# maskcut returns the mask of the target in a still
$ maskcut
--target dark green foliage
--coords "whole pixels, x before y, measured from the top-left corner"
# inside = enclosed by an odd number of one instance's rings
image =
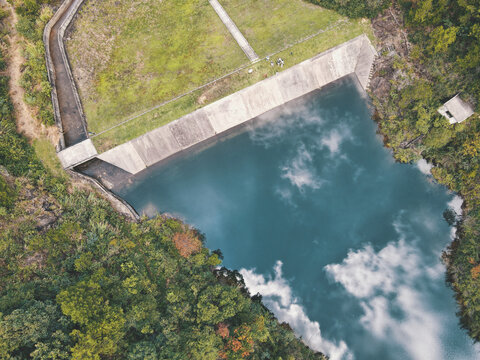
[[[20,16],[18,22],[16,26],[17,31],[21,34],[27,39],[31,41],[33,41],[38,40],[36,26],[35,27],[35,22],[34,20],[28,17],[24,16]]]
[[[451,89],[444,88],[437,92],[438,96],[452,97],[457,92],[463,91],[471,96],[478,105],[480,98],[480,87],[478,79],[480,75],[480,15],[479,11],[480,5],[477,0],[458,1],[454,0],[423,0],[414,2],[408,1],[401,1],[405,14],[405,19],[410,31],[412,41],[425,50],[421,55],[420,60],[426,64],[430,76],[438,78],[437,82],[450,84]]]
[[[34,151],[28,144],[27,140],[16,133],[16,128],[15,121],[13,117],[13,107],[9,98],[8,91],[8,77],[4,76],[0,76],[0,161],[0,165],[4,166],[10,174],[17,176],[32,174],[42,171],[43,168],[40,162],[33,157]],[[3,55],[0,53],[0,59],[3,59]]]
[[[7,358],[6,354],[20,358],[46,359],[48,355],[56,355],[58,359],[67,359],[69,354],[68,348],[70,344],[68,333],[68,329],[64,326],[68,321],[60,312],[58,306],[50,301],[37,301],[33,300],[26,303],[21,307],[14,310],[7,315],[3,316],[0,313],[0,354],[3,358]]]
[[[7,209],[5,210],[11,209],[14,204],[16,195],[15,192],[5,180],[1,174],[0,177],[0,209],[2,208]]]
[[[457,220],[457,216],[455,212],[451,209],[447,209],[443,212],[443,216],[446,222],[451,226],[457,225],[456,224]]]
[[[223,275],[213,272],[212,264],[218,264],[218,256],[204,247],[187,258],[181,256],[173,241],[175,234],[186,231],[186,226],[177,220],[160,217],[135,223],[126,222],[105,203],[93,194],[76,192],[59,194],[58,198],[62,207],[62,216],[51,230],[34,230],[27,218],[16,225],[14,230],[3,231],[0,240],[0,318],[0,357],[17,356],[24,358],[47,358],[48,354],[57,353],[58,358],[95,359],[110,357],[121,359],[217,359],[225,353],[240,354],[246,350],[250,359],[260,359],[261,354],[270,353],[274,358],[291,356],[304,359],[322,359],[321,355],[315,355],[296,338],[291,331],[282,328],[266,308],[250,299],[242,281],[224,270]],[[239,331],[248,341],[238,348],[232,345]],[[229,329],[229,336],[221,336],[217,331],[221,325]],[[10,229],[9,222],[3,226]]]
[[[375,17],[378,13],[387,8],[391,4],[391,0],[307,0],[310,2],[321,6],[330,9],[334,10],[338,12],[343,15],[353,18],[363,17],[370,18]]]

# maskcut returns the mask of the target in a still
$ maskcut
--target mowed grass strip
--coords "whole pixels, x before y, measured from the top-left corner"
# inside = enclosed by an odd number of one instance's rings
[[[149,108],[197,87],[229,72],[249,61],[231,36],[210,5],[207,0],[166,0],[162,1],[142,0],[87,0],[75,22],[74,28],[67,43],[67,48],[82,100],[90,131],[97,133]]]
[[[240,30],[260,57],[264,57],[279,50],[328,26],[343,18],[342,16],[333,11],[325,9],[302,0],[218,0],[222,5]]]
[[[126,123],[92,139],[99,152],[105,151],[139,136],[158,127],[162,126],[207,104],[226,96],[264,79],[316,55],[321,52],[338,45],[366,32],[372,41],[373,35],[369,20],[349,20],[340,23],[335,27],[308,40],[278,53],[274,59],[281,57],[286,63],[282,69],[276,65],[272,67],[270,61],[262,60],[232,75],[170,103]],[[249,68],[254,72],[248,73]]]

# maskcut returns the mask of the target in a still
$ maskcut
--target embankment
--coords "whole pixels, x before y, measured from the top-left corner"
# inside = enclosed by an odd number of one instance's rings
[[[164,126],[158,128],[130,141],[97,156],[102,161],[123,170],[127,174],[135,174],[155,164],[240,125],[270,110],[322,87],[347,75],[355,74],[364,90],[368,87],[371,69],[376,53],[367,36],[362,35],[333,48],[262,81],[204,107]]]

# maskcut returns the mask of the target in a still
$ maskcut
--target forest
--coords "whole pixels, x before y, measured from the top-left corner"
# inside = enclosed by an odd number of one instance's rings
[[[407,162],[417,160],[421,155],[434,165],[432,173],[436,180],[461,195],[464,200],[463,216],[458,225],[456,238],[443,255],[447,268],[447,280],[455,291],[459,309],[460,322],[474,340],[480,340],[480,154],[480,120],[477,112],[463,123],[451,125],[436,111],[442,103],[459,93],[462,98],[478,108],[480,97],[480,2],[476,1],[420,0],[422,1],[400,3],[409,40],[412,44],[408,58],[399,58],[394,61],[389,98],[375,99],[379,103],[378,122],[386,142],[393,150],[398,160]]]

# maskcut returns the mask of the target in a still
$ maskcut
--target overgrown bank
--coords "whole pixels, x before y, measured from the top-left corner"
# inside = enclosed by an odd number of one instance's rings
[[[221,263],[220,254],[204,248],[202,235],[179,221],[164,217],[132,223],[119,216],[105,200],[85,185],[77,186],[63,176],[55,175],[40,161],[26,139],[17,134],[12,104],[9,98],[8,78],[1,73],[0,81],[0,358],[39,359],[98,359],[102,358],[129,359],[279,359],[324,359],[323,355],[315,354],[296,338],[287,324],[280,324],[262,304],[259,296],[250,297],[238,273],[215,269]],[[37,9],[25,15],[19,12],[20,20],[26,15],[30,20],[47,8],[43,2],[17,3]],[[7,48],[5,32],[1,33],[2,49]],[[2,16],[2,31],[6,29],[6,17]],[[1,52],[0,67],[7,61]]]
[[[386,146],[391,148],[397,161],[412,162],[424,158],[434,165],[431,171],[436,180],[462,196],[464,200],[462,220],[458,223],[457,237],[443,255],[447,268],[448,281],[456,293],[461,324],[476,341],[480,340],[480,122],[478,112],[461,124],[452,125],[436,111],[440,105],[458,93],[478,109],[480,95],[480,3],[470,0],[459,2],[452,0],[423,0],[414,2],[402,1],[373,19],[374,30],[381,48],[380,55],[376,63],[374,77],[371,82],[371,90],[376,110],[376,118]],[[453,224],[459,220],[451,216],[445,216]]]

